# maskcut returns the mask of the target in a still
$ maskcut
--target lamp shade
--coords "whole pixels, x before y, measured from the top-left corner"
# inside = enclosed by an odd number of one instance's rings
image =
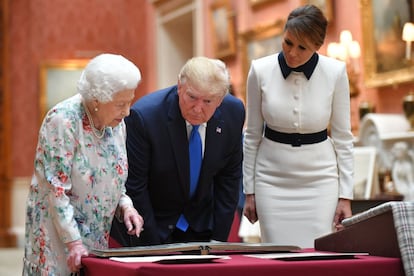
[[[414,23],[408,22],[404,24],[402,36],[402,40],[407,41],[414,41]]]
[[[354,40],[354,41],[351,42],[349,48],[349,54],[351,58],[359,58],[361,54],[360,46],[358,42]]]
[[[352,42],[353,38],[352,37],[352,33],[348,30],[343,30],[342,32],[341,30],[340,37],[340,43],[344,44],[348,44]]]

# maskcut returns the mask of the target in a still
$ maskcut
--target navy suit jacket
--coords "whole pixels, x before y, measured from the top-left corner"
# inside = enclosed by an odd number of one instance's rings
[[[132,242],[131,246],[163,243],[173,230],[180,215],[184,214],[191,228],[197,232],[212,231],[211,240],[227,241],[238,201],[239,193],[239,186],[242,175],[242,133],[245,117],[245,111],[243,103],[238,99],[230,95],[226,95],[221,104],[207,123],[205,141],[205,150],[197,189],[193,198],[189,198],[189,159],[187,131],[185,121],[180,112],[178,101],[177,86],[173,86],[168,88],[148,94],[137,101],[131,108],[130,114],[125,120],[127,127],[127,149],[129,165],[128,177],[126,185],[127,193],[132,199],[135,207],[144,218],[144,229],[138,242]]]

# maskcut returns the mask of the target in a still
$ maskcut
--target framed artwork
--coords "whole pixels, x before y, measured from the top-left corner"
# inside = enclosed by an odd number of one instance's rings
[[[150,0],[151,4],[153,4],[155,6],[160,6],[168,1],[169,0]]]
[[[268,25],[259,26],[255,28],[240,35],[242,59],[243,77],[244,80],[247,80],[248,71],[252,60],[268,55],[280,52],[282,49],[282,37],[285,20],[279,20]],[[242,88],[244,100],[246,95],[245,84]]]
[[[250,0],[250,5],[254,8],[255,8],[264,4],[267,4],[268,3],[282,1],[280,0]]]
[[[212,35],[212,40],[214,48],[214,53],[216,58],[225,58],[234,55],[236,51],[235,33],[234,20],[234,15],[231,6],[230,0],[218,0],[213,3],[210,7],[210,16]]]
[[[370,88],[397,84],[414,80],[414,62],[405,59],[405,43],[402,39],[402,30],[405,23],[410,22],[414,20],[414,0],[395,0],[391,1],[385,0],[360,0],[361,13],[363,30],[364,79],[365,85]]]
[[[71,59],[67,60],[45,61],[40,64],[40,113],[41,121],[49,109],[59,102],[77,93],[76,86],[82,72],[89,60],[83,59]]]
[[[333,0],[303,0],[303,5],[307,4],[311,4],[316,6],[322,10],[325,16],[329,22],[331,22],[333,18]]]

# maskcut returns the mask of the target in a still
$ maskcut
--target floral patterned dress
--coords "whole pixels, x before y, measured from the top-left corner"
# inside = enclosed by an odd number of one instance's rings
[[[124,121],[114,128],[106,127],[104,135],[100,140],[94,135],[83,105],[81,96],[78,94],[58,104],[47,113],[40,130],[34,165],[34,171],[27,203],[25,242],[25,251],[23,275],[69,275],[70,273],[66,264],[67,254],[65,243],[81,239],[87,248],[107,248],[111,224],[117,207],[128,205],[132,205],[131,199],[125,194],[125,183],[128,169],[125,140],[126,132]]]

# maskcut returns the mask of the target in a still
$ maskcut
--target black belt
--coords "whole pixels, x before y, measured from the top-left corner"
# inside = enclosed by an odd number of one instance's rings
[[[264,136],[269,139],[273,141],[282,143],[286,144],[290,144],[295,147],[300,146],[304,144],[312,144],[321,142],[327,140],[327,129],[319,132],[306,134],[296,133],[285,133],[276,131],[271,129],[266,126],[265,128],[265,132]]]

